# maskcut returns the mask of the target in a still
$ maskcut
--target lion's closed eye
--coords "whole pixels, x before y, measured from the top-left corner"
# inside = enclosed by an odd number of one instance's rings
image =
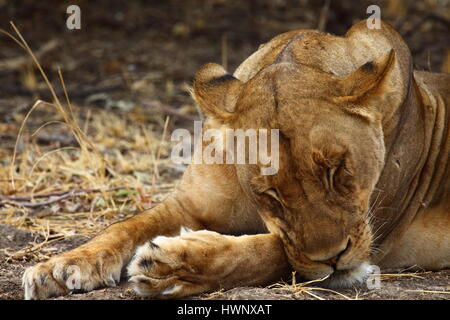
[[[353,175],[351,171],[348,166],[347,160],[343,157],[339,159],[329,160],[325,160],[317,163],[319,167],[319,173],[323,186],[328,190],[335,192],[346,193],[351,186],[351,182]]]
[[[354,185],[354,177],[353,173],[344,160],[334,171],[333,174],[332,182],[333,180],[333,190],[337,191],[338,193],[345,194],[353,191]]]
[[[334,179],[337,168],[335,167],[327,167],[323,174],[324,184],[327,188],[334,191],[335,190],[334,186],[335,182]]]
[[[281,198],[278,191],[276,191],[278,190],[274,188],[270,188],[266,190],[265,189],[264,193],[270,196],[276,200],[280,202],[281,202]]]

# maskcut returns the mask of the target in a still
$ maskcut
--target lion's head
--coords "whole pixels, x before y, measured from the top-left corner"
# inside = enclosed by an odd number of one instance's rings
[[[266,66],[244,83],[230,74],[217,64],[207,64],[197,72],[194,83],[194,97],[201,108],[216,125],[236,129],[279,129],[279,171],[273,175],[261,175],[258,165],[236,165],[237,173],[242,186],[257,208],[268,229],[282,239],[290,262],[299,273],[308,279],[316,279],[330,276],[328,281],[331,286],[349,285],[363,278],[368,271],[374,231],[370,221],[370,199],[384,166],[385,156],[385,146],[383,138],[382,111],[383,105],[389,102],[388,86],[396,58],[394,51],[389,49],[371,61],[367,61],[351,72],[343,76],[322,70],[316,66],[300,63],[294,48],[287,46]]]

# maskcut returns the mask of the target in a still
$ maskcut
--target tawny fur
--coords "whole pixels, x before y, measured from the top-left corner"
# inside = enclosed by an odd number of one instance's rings
[[[159,206],[125,221],[112,225],[85,245],[26,270],[23,279],[26,299],[35,299],[64,294],[74,289],[91,290],[97,287],[113,285],[119,280],[121,270],[131,261],[128,270],[130,280],[139,294],[163,298],[173,298],[234,286],[261,285],[276,281],[293,269],[307,279],[327,278],[328,284],[349,286],[361,281],[369,269],[368,264],[377,264],[385,268],[415,267],[436,270],[450,266],[450,133],[449,129],[450,75],[413,71],[410,52],[398,33],[383,22],[380,30],[369,30],[364,20],[352,27],[343,38],[311,30],[299,30],[282,34],[262,46],[241,65],[232,76],[216,64],[204,65],[196,75],[192,94],[200,107],[207,115],[206,128],[280,129],[280,170],[273,176],[260,176],[259,165],[190,165],[176,190]]]

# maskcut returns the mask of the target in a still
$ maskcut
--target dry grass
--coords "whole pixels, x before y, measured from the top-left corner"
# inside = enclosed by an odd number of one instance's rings
[[[67,235],[61,234],[50,234],[50,227],[48,222],[47,224],[47,228],[42,228],[42,233],[44,240],[38,243],[30,243],[25,247],[17,251],[11,253],[9,249],[3,249],[3,250],[7,257],[7,262],[10,262],[12,260],[20,261],[33,260],[37,260],[37,261],[49,259],[50,256],[46,254],[53,254],[57,249],[55,248],[44,248],[52,243],[63,239]]]
[[[87,112],[81,107],[71,104],[61,72],[59,71],[60,86],[64,89],[65,97],[58,97],[52,83],[16,27],[12,24],[17,37],[5,32],[29,54],[52,94],[54,100],[50,103],[39,100],[24,114],[13,113],[18,127],[4,127],[0,129],[14,131],[17,137],[13,152],[7,148],[0,150],[0,155],[3,159],[0,163],[0,223],[7,223],[20,228],[39,231],[46,227],[51,234],[70,235],[74,233],[91,236],[112,222],[153,206],[173,187],[173,180],[163,176],[161,172],[170,168],[168,157],[169,145],[165,138],[168,120],[166,119],[164,128],[144,125],[144,123],[136,120],[136,114],[115,114],[104,110],[93,113]],[[39,141],[42,136],[50,137],[50,144],[45,145]],[[69,141],[61,147],[61,140]],[[158,119],[153,122],[163,122],[165,119]]]
[[[319,294],[321,292],[331,293],[341,299],[350,300],[358,300],[358,293],[353,298],[347,295],[331,289],[323,288],[310,285],[312,284],[319,283],[323,281],[328,278],[328,276],[324,278],[305,282],[297,283],[296,278],[295,272],[293,272],[292,277],[292,282],[290,283],[280,282],[269,286],[266,288],[278,288],[288,290],[292,294],[294,298],[298,299],[303,295],[308,295],[313,298],[319,300],[325,300],[327,299]]]
[[[293,299],[332,300],[355,300],[376,299],[383,298],[383,294],[396,292],[396,296],[406,298],[411,297],[432,299],[440,294],[445,295],[450,294],[445,285],[442,289],[437,289],[441,284],[438,279],[434,285],[434,290],[418,289],[411,289],[411,283],[416,283],[420,285],[430,280],[435,273],[428,271],[422,271],[410,272],[407,269],[403,270],[399,270],[398,273],[383,273],[380,275],[381,279],[381,288],[372,290],[368,289],[364,286],[338,290],[333,290],[320,287],[320,282],[327,278],[304,282],[297,282],[294,271],[291,282],[279,282],[263,288],[253,288],[257,291],[251,291],[252,288],[244,288],[241,290],[228,292],[222,289],[202,296],[202,299],[235,299],[235,293],[239,299],[246,295],[258,299]]]

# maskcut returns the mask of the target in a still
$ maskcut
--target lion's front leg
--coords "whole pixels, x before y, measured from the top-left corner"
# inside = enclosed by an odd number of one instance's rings
[[[281,279],[290,269],[282,244],[278,237],[272,234],[265,234],[246,236],[228,236],[205,230],[194,232],[183,229],[178,237],[158,237],[140,247],[128,268],[131,283],[137,293],[144,296],[162,298],[179,298],[195,294],[240,286],[264,285]]]
[[[66,294],[74,290],[89,291],[99,287],[108,286],[115,286],[119,281],[123,267],[127,265],[134,252],[135,248],[158,235],[176,235],[181,225],[185,225],[197,230],[200,225],[179,204],[179,200],[169,199],[153,209],[121,222],[112,225],[89,242],[73,250],[52,258],[27,269],[23,275],[24,299],[39,299]]]
[[[69,293],[73,290],[89,291],[95,288],[106,286],[113,286],[119,281],[121,272],[131,259],[137,247],[160,235],[173,236],[178,234],[182,225],[194,230],[207,229],[230,233],[239,233],[246,230],[263,232],[257,212],[252,210],[250,206],[243,202],[239,185],[234,175],[230,173],[230,169],[218,166],[190,166],[184,176],[182,182],[175,192],[157,207],[126,220],[112,225],[86,244],[49,260],[27,269],[23,276],[24,295],[26,299],[40,299]],[[226,177],[220,180],[216,177]]]

